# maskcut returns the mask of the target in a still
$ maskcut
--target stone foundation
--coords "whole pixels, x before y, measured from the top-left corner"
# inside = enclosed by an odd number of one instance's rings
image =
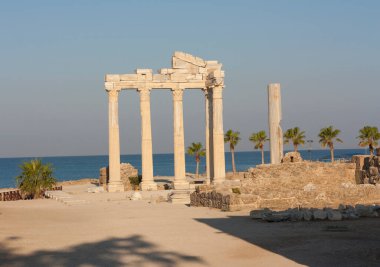
[[[191,205],[196,206],[202,206],[216,208],[230,211],[242,209],[260,209],[269,208],[273,210],[286,210],[290,208],[335,208],[342,204],[348,205],[365,204],[380,204],[380,186],[366,185],[357,185],[355,182],[355,164],[351,163],[334,163],[312,162],[305,161],[303,162],[289,163],[270,165],[261,165],[255,168],[251,168],[245,173],[245,177],[239,183],[227,184],[226,183],[222,186],[198,186],[196,192],[191,194]]]

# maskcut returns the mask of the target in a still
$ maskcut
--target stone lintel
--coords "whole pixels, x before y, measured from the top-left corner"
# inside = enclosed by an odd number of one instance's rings
[[[106,74],[105,77],[105,82],[119,82],[120,80],[120,75],[118,74]]]
[[[153,69],[136,69],[135,72],[137,74],[151,74],[153,73],[152,70]]]
[[[207,82],[202,80],[200,81],[193,81],[191,82],[187,81],[181,82],[177,82],[169,81],[165,82],[147,81],[149,82],[141,81],[124,81],[112,83],[112,84],[114,88],[129,89],[135,89],[143,87],[147,88],[158,89],[169,89],[176,88],[197,89],[204,88],[206,87],[205,83]]]
[[[120,74],[120,80],[123,81],[137,81],[138,79],[138,74]]]
[[[174,73],[174,69],[168,68],[161,68],[163,69],[159,69],[158,72],[160,74],[170,74]]]

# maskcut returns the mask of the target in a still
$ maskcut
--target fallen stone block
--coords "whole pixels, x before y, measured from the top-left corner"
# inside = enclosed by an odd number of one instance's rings
[[[316,209],[313,213],[313,218],[316,220],[325,220],[327,217],[327,213],[326,211],[317,209],[317,211]]]
[[[263,220],[269,222],[279,222],[286,221],[290,219],[290,213],[286,212],[275,212],[271,213],[264,213],[262,217]]]
[[[333,221],[338,221],[342,220],[342,216],[341,212],[340,212],[336,210],[330,210],[326,212],[328,213],[327,214],[328,220]]]
[[[263,219],[263,215],[266,213],[270,213],[270,210],[268,209],[262,209],[260,210],[252,210],[250,213],[250,218],[253,219]]]
[[[303,219],[306,221],[308,221],[312,220],[313,216],[312,212],[310,210],[306,209],[304,210],[302,210]]]

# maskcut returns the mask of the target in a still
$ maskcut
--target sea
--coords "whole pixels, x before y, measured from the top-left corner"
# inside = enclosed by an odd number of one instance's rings
[[[59,181],[76,180],[84,178],[99,178],[99,169],[108,165],[108,155],[100,155],[98,156],[67,156],[45,157],[37,157],[45,163],[50,163],[54,171],[54,176]],[[0,158],[0,188],[15,187],[16,183],[15,177],[19,175],[21,171],[19,166],[24,162],[29,161],[36,157],[21,157],[17,158]],[[174,176],[174,154],[153,154],[154,176]],[[238,171],[244,171],[261,163],[261,151],[250,151],[248,152],[235,152],[235,157],[236,167]],[[303,159],[317,161],[330,161],[330,152],[327,148],[326,150],[299,150]],[[369,150],[361,149],[335,149],[335,159],[350,159],[352,155],[361,154],[367,154]],[[121,155],[121,162],[131,164],[138,169],[141,175],[141,155]],[[186,172],[195,173],[196,163],[194,157],[186,155]],[[226,166],[226,171],[232,171],[231,156],[230,152],[225,152]],[[201,158],[200,172],[205,172],[205,158]],[[269,162],[270,154],[266,150],[264,154],[266,164]]]

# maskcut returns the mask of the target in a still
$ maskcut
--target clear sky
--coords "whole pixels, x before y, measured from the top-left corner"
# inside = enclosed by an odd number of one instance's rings
[[[318,148],[317,135],[321,127],[332,125],[342,130],[343,144],[336,147],[357,148],[357,130],[367,124],[380,127],[379,119],[380,111],[380,1],[321,0],[317,1],[220,1],[193,0],[189,1],[120,1],[73,0],[49,1],[26,1],[10,0],[0,2],[0,157],[66,155],[95,155],[108,153],[107,95],[104,90],[103,80],[106,73],[133,73],[134,69],[170,67],[170,59],[174,51],[183,51],[208,60],[217,60],[223,63],[226,74],[224,97],[224,129],[240,130],[242,139],[237,147],[238,151],[253,150],[248,138],[252,132],[267,128],[267,83],[281,82],[283,101],[283,129],[297,126],[306,131],[307,139],[314,139],[314,148]],[[159,90],[151,94],[153,142],[154,153],[173,152],[171,92]],[[122,154],[140,154],[140,121],[138,92],[122,91],[119,103]],[[204,101],[202,91],[185,91],[184,100],[185,142],[204,141]]]

